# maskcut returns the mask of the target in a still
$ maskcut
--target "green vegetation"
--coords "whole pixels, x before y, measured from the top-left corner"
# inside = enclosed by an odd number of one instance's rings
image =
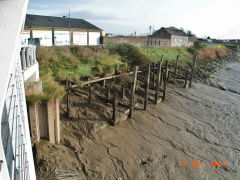
[[[68,80],[80,83],[88,77],[93,78],[97,76],[103,77],[107,74],[112,73],[116,68],[116,70],[120,69],[126,71],[127,66],[131,66],[135,65],[142,66],[152,62],[156,62],[160,60],[162,55],[164,56],[164,60],[168,60],[170,64],[174,64],[177,56],[179,55],[179,66],[182,68],[189,68],[192,63],[192,57],[195,52],[198,56],[197,67],[205,77],[209,77],[211,72],[215,70],[209,64],[217,59],[227,55],[225,47],[218,44],[209,44],[196,42],[194,46],[190,48],[184,47],[169,48],[141,47],[136,47],[132,45],[124,43],[112,47],[108,47],[104,49],[99,47],[66,46],[56,47],[37,47],[37,58],[40,68],[40,76],[43,83],[43,95],[31,96],[27,97],[28,102],[36,102],[58,98],[64,96],[64,88],[59,84],[67,79]],[[129,84],[129,78],[122,76],[117,81],[122,84]]]
[[[115,54],[110,54],[108,50],[95,47],[94,48],[77,46],[73,46],[69,47],[38,47],[37,52],[37,59],[40,65],[40,77],[44,74],[49,73],[53,76],[55,80],[59,81],[68,80],[77,82],[83,80],[87,77],[104,76],[105,74],[113,72],[114,68],[118,69],[122,66],[127,66],[121,60],[120,56]]]
[[[138,48],[134,46],[129,44],[124,43],[115,46],[111,48],[110,49],[111,54],[119,54],[121,56],[121,60],[131,65],[135,65],[142,66],[152,62],[152,59],[145,54],[141,52]]]
[[[52,76],[48,75],[50,74],[46,74],[41,77],[43,92],[44,93],[37,95],[31,95],[26,97],[27,102],[30,104],[34,103],[35,102],[39,102],[39,103],[43,101],[54,100],[54,99],[63,97],[65,95],[65,91],[63,86],[59,85],[59,83],[53,80]]]
[[[191,64],[192,60],[192,53],[191,55],[188,51],[188,48],[178,47],[174,48],[166,47],[161,48],[153,47],[143,47],[145,48],[140,48],[140,52],[141,51],[154,62],[162,60],[161,59],[162,54],[164,57],[164,61],[167,60],[168,60],[170,64],[174,64],[178,55],[180,55],[179,61],[179,65],[183,67],[184,68]]]

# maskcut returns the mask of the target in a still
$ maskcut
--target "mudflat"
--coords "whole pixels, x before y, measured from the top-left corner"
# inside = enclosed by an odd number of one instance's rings
[[[77,126],[82,122],[62,122],[62,129],[61,133],[66,145],[55,145],[45,142],[41,142],[38,146],[38,163],[37,172],[40,180],[42,176],[45,179],[52,177],[55,171],[55,177],[62,177],[67,174],[74,179],[107,179],[111,180],[118,179],[184,179],[240,179],[240,62],[236,61],[225,64],[223,68],[217,72],[208,81],[210,85],[206,85],[199,83],[194,83],[192,87],[187,90],[177,86],[169,87],[165,102],[157,105],[149,104],[146,112],[140,109],[134,111],[133,118],[125,121],[116,126],[109,126],[88,137],[81,139],[78,138],[78,134],[81,129]]]

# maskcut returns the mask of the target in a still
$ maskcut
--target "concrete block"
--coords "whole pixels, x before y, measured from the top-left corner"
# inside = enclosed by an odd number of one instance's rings
[[[42,82],[40,81],[36,81],[38,82],[26,83],[24,84],[25,88],[25,94],[29,96],[32,95],[42,94]]]
[[[24,70],[22,73],[24,81],[25,82],[35,82],[39,80],[39,66],[37,62],[36,63]]]
[[[33,141],[38,142],[39,142],[40,138],[39,124],[38,117],[38,104],[36,103],[32,104],[30,104],[29,107],[29,113],[28,111],[29,115],[30,127],[32,138]]]
[[[55,115],[56,117],[55,112],[55,102],[53,101],[48,101],[47,104],[47,118],[48,132],[48,136],[49,140],[51,143],[55,143]]]
[[[58,144],[60,143],[60,118],[59,103],[59,99],[56,99],[55,102],[55,143]]]
[[[47,116],[47,112],[46,103],[40,103],[42,104],[38,104],[38,116],[39,124],[40,138],[43,139],[47,140],[48,138],[48,129]]]

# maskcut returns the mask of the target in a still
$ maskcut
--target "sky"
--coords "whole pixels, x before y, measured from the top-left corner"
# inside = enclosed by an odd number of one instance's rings
[[[137,35],[145,34],[149,33],[149,26],[153,26],[155,31],[163,27],[173,26],[178,28],[182,28],[186,30],[190,30],[199,37],[205,37],[210,36],[211,38],[232,39],[240,39],[240,25],[239,16],[240,0],[29,0],[28,10],[28,14],[46,15],[55,16],[68,16],[70,8],[70,16],[73,18],[77,18],[84,19],[104,30],[107,33],[120,34],[125,35],[133,33],[136,31]]]

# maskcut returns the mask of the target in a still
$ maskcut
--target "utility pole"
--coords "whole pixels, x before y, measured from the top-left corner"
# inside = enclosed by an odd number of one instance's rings
[[[151,38],[152,34],[152,26],[149,26],[150,33],[149,38],[150,36],[150,44],[152,47],[152,36]]]
[[[152,26],[149,26],[150,34],[151,35],[152,30]]]

